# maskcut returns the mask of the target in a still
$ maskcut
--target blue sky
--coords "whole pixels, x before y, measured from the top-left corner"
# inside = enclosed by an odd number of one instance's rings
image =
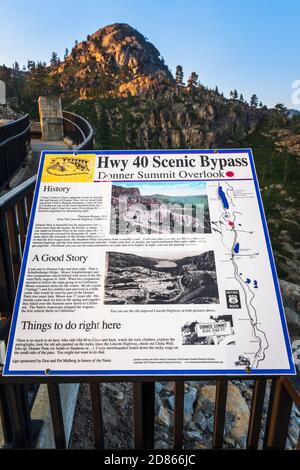
[[[193,69],[197,72],[202,83],[210,87],[218,86],[227,96],[230,90],[236,88],[247,100],[255,92],[267,106],[272,106],[278,102],[284,102],[287,107],[297,107],[291,103],[292,81],[300,79],[299,60],[300,28],[299,29],[300,7],[300,0],[125,0],[85,0],[81,3],[77,0],[14,0],[13,2],[1,1],[0,22],[0,64],[11,65],[15,60],[22,64],[27,63],[27,59],[49,61],[52,51],[57,51],[62,58],[66,47],[71,49],[75,40],[83,40],[87,35],[108,24],[119,22],[128,23],[145,35],[159,50],[173,72],[177,64],[182,64],[186,78]]]
[[[131,182],[122,182],[118,183],[114,183],[114,185],[125,187],[138,187],[142,195],[145,196],[156,194],[171,196],[179,196],[206,195],[206,182],[156,182],[152,183],[146,182],[141,182],[137,183]]]

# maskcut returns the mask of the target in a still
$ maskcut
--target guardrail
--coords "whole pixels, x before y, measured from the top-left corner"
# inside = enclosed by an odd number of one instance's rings
[[[0,387],[9,387],[9,404],[12,409],[12,443],[16,448],[29,447],[31,443],[26,434],[26,427],[24,421],[24,411],[19,397],[20,393],[17,387],[33,384],[47,384],[55,446],[58,450],[67,448],[68,444],[66,439],[61,398],[59,385],[67,383],[84,383],[89,384],[93,420],[94,440],[94,448],[99,449],[104,449],[104,438],[103,413],[101,399],[101,383],[116,382],[128,382],[133,384],[133,440],[135,449],[154,449],[155,423],[155,381],[174,381],[175,399],[173,435],[173,449],[183,449],[184,407],[184,397],[185,381],[210,381],[216,385],[216,393],[214,415],[214,424],[212,444],[212,449],[222,449],[226,419],[226,405],[228,384],[230,380],[241,380],[240,376],[227,378],[197,377],[138,377],[69,377],[0,377]],[[267,450],[285,450],[291,412],[293,403],[300,409],[300,377],[290,378],[281,376],[271,378],[271,389],[267,419],[263,439],[263,448]],[[262,429],[262,419],[266,388],[268,377],[246,377],[242,380],[254,380],[254,389],[250,412],[246,449],[251,450],[257,450]],[[297,449],[300,450],[300,440],[298,439]]]
[[[222,448],[226,418],[226,404],[228,384],[230,380],[241,380],[241,377],[183,377],[109,377],[59,377],[55,376],[35,377],[2,377],[0,371],[0,413],[6,442],[16,448],[33,446],[33,425],[30,415],[31,408],[40,383],[47,383],[56,448],[65,448],[67,445],[64,426],[59,384],[66,383],[89,383],[90,387],[94,432],[94,440],[95,448],[104,448],[104,438],[100,382],[131,382],[133,386],[134,443],[136,449],[148,449],[154,447],[154,419],[155,381],[174,381],[175,401],[173,443],[175,449],[182,449],[183,441],[184,405],[184,381],[210,381],[216,384],[214,430],[212,447],[216,449]],[[36,177],[32,178],[0,198],[0,310],[3,314],[0,329],[0,338],[6,339],[18,280]],[[290,417],[293,403],[300,409],[300,377],[258,377],[247,375],[242,380],[254,380],[254,385],[248,430],[247,449],[257,449],[262,427],[262,419],[267,381],[271,380],[271,388],[266,425],[264,433],[264,448],[269,449],[284,449],[287,436]],[[300,450],[300,439],[297,446]]]
[[[0,189],[9,188],[9,183],[11,179],[21,167],[25,165],[30,139],[30,122],[28,114],[23,117],[10,123],[0,126]],[[92,127],[87,120],[80,116],[67,111],[63,111],[63,121],[64,137],[70,139],[80,150],[93,149],[93,144],[94,132]]]
[[[71,112],[67,111],[63,111],[63,120],[64,136],[69,138],[80,150],[93,149],[93,142],[94,132],[92,127],[88,121],[84,118]]]
[[[17,120],[4,125],[0,126],[0,189],[2,188],[9,187],[9,181],[25,163],[28,151],[28,147],[30,140],[30,122],[28,114]]]

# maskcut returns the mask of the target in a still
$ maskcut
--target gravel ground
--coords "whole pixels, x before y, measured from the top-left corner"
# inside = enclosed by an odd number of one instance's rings
[[[116,384],[100,384],[101,390],[104,430],[105,442],[104,441],[105,448],[112,449],[129,449],[133,448],[133,443],[132,439],[133,431],[132,406],[132,385],[125,383],[120,383]],[[93,426],[89,385],[83,383],[80,388],[75,412],[75,416],[69,446],[71,448],[94,448],[93,433]]]

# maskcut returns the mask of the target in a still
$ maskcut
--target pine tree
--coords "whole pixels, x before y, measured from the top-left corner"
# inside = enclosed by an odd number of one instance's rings
[[[243,102],[244,102],[244,99],[243,94],[240,94],[239,100]]]
[[[39,96],[46,96],[50,94],[61,94],[61,86],[60,88],[58,77],[50,75],[47,67],[45,67],[41,61],[40,61],[32,66],[31,61],[29,61],[29,72],[26,74],[24,86],[24,91],[22,94],[22,99],[24,107],[26,108],[32,117],[37,118],[37,101]]]
[[[258,105],[258,98],[256,94],[253,94],[251,97],[250,101],[250,105],[253,107],[257,107]]]
[[[286,107],[281,103],[277,103],[274,108],[277,115],[284,117],[287,117],[288,113],[288,111]]]
[[[234,95],[232,95],[234,100],[237,100],[238,98],[238,93],[236,89],[234,89],[233,94]]]
[[[56,52],[52,52],[51,58],[50,61],[50,65],[53,66],[54,66],[59,63],[59,59],[57,54]]]
[[[284,151],[282,156],[284,161],[284,167],[283,182],[285,185],[288,181],[288,177],[289,177],[291,172],[290,169],[291,159],[291,155],[286,151]]]
[[[101,148],[104,149],[109,149],[111,144],[111,131],[109,123],[107,114],[105,108],[103,107],[100,114],[99,120],[99,124],[97,128],[97,139]]]
[[[176,77],[176,83],[179,85],[183,85],[183,79],[184,75],[183,73],[183,69],[181,65],[177,65],[176,70],[176,74],[175,79]]]
[[[64,59],[66,60],[69,54],[69,51],[67,47],[65,50]]]
[[[192,72],[188,80],[188,87],[193,88],[195,88],[197,86],[198,82],[198,74],[196,72]]]
[[[34,69],[35,67],[35,62],[32,60],[28,60],[27,63],[27,69],[30,71]]]

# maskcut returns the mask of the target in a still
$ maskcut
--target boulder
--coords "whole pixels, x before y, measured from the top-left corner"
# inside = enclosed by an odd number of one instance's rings
[[[300,334],[300,286],[296,284],[284,280],[280,280],[280,286],[284,305],[285,309],[286,317],[290,333],[292,337],[299,336]]]
[[[247,436],[249,417],[250,415],[248,406],[237,386],[229,382],[226,409],[226,420],[229,420],[231,427],[227,426],[228,434],[228,438],[238,443],[241,447],[245,446]],[[199,420],[200,412],[211,415],[206,421],[209,431],[213,431],[213,418],[215,405],[216,385],[205,385],[199,389],[199,395],[195,409],[195,418],[193,419]]]
[[[190,421],[193,415],[194,411],[194,405],[197,395],[197,389],[196,389],[192,387],[185,393],[184,398],[184,419],[186,423]]]
[[[167,408],[163,405],[161,405],[159,409],[158,413],[156,417],[156,422],[159,424],[167,427],[170,426],[170,414]]]
[[[286,281],[284,280],[280,280],[280,286],[283,300],[285,304],[286,305],[290,306],[299,316],[300,318],[300,286],[291,282]]]

